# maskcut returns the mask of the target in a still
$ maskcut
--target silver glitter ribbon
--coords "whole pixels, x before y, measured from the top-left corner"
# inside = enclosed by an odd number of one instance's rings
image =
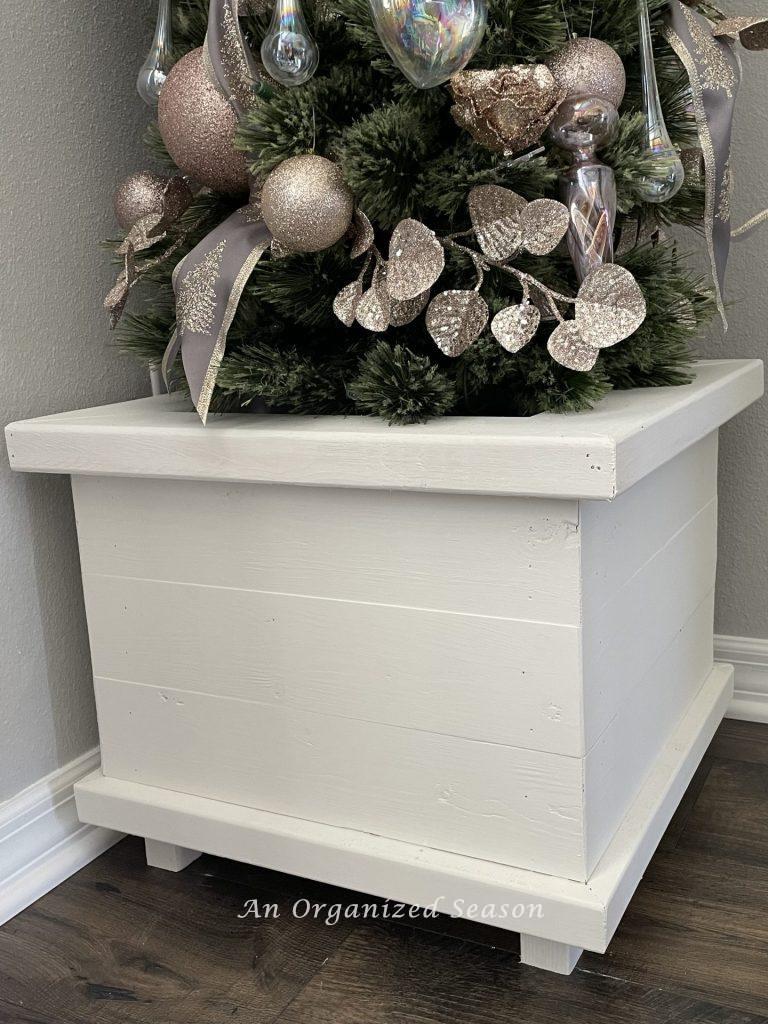
[[[686,69],[691,87],[704,165],[705,202],[704,231],[719,311],[727,328],[724,301],[725,280],[731,241],[731,178],[730,165],[732,128],[736,99],[741,79],[741,65],[728,36],[715,37],[711,22],[702,14],[678,0],[671,0],[664,35]]]
[[[260,217],[258,208],[249,205],[236,211],[201,241],[176,267],[173,277],[177,316],[176,329],[163,357],[162,370],[167,385],[169,372],[180,351],[191,396],[202,422],[206,422],[217,375],[225,352],[228,333],[250,275],[272,240],[271,234]]]
[[[202,422],[206,423],[219,369],[225,352],[228,334],[250,275],[272,241],[272,236],[261,217],[259,205],[252,202],[231,215],[200,242],[176,267],[173,274],[173,284],[176,301],[176,329],[163,356],[162,371],[167,386],[170,369],[180,353],[191,396]],[[207,70],[213,84],[228,100],[239,118],[245,113],[255,97],[260,79],[258,68],[239,28],[239,0],[211,0],[204,52]]]
[[[204,46],[204,57],[210,78],[217,88],[229,101],[239,118],[249,109],[258,91],[261,81],[259,66],[243,36],[239,23],[239,0],[210,0],[206,40]]]

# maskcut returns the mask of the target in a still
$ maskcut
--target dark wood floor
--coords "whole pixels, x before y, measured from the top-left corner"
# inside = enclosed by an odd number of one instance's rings
[[[768,1021],[768,727],[728,721],[721,728],[662,843],[605,958],[587,953],[570,979],[541,973],[519,964],[517,936],[447,918],[413,923],[344,920],[332,927],[319,920],[297,920],[290,912],[295,899],[346,905],[357,898],[352,893],[205,856],[178,876],[145,866],[142,843],[132,838],[124,841],[0,929],[0,1024],[104,1024],[108,1022],[284,1024],[549,1024],[755,1024]],[[279,904],[280,918],[238,918],[249,898]]]

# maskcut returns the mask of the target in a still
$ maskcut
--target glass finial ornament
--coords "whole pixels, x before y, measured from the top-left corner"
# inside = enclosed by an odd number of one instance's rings
[[[647,154],[654,159],[654,172],[642,179],[639,189],[644,201],[651,203],[663,203],[673,198],[682,188],[685,178],[684,166],[678,152],[672,144],[664,120],[657,81],[647,0],[638,0],[641,70],[647,138]]]
[[[300,0],[276,0],[270,25],[261,47],[261,59],[269,75],[277,82],[288,87],[300,86],[314,75],[319,63],[319,50],[310,32],[302,10]]]
[[[428,89],[441,85],[466,66],[475,54],[482,40],[487,20],[487,0],[369,0],[376,30],[391,59],[410,82],[419,89]]]
[[[172,23],[171,0],[160,0],[155,32],[150,51],[145,62],[139,72],[137,80],[137,91],[146,104],[152,107],[157,105],[160,91],[173,64],[172,53]]]
[[[572,164],[560,174],[561,198],[571,214],[567,242],[579,282],[583,282],[592,271],[605,264],[612,263],[614,256],[614,233],[617,209],[617,196],[614,170],[596,157],[596,150],[609,141],[618,122],[618,112],[609,100],[601,96],[576,96],[568,98],[561,104],[548,132],[554,143],[572,154]]]

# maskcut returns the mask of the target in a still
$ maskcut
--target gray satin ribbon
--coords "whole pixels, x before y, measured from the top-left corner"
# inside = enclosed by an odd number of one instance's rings
[[[225,352],[228,333],[249,277],[273,239],[256,204],[249,204],[234,213],[204,238],[175,268],[172,281],[176,298],[176,329],[163,357],[162,370],[167,385],[170,370],[180,352],[191,396],[202,422],[206,423],[219,369]],[[243,37],[238,22],[239,0],[211,0],[204,52],[209,77],[218,90],[226,97],[239,117],[248,109],[254,98],[259,80],[257,66]]]
[[[718,305],[724,324],[727,328],[724,301],[725,279],[731,243],[731,215],[730,211],[731,181],[730,163],[732,126],[736,100],[741,78],[740,63],[728,37],[714,38],[712,24],[700,13],[677,0],[671,0],[665,34],[668,41],[684,65],[690,81],[704,164],[705,202],[704,230]]]
[[[271,241],[271,235],[255,207],[247,206],[234,213],[201,241],[176,267],[173,277],[177,316],[176,330],[166,350],[162,364],[163,376],[167,383],[170,369],[180,351],[191,396],[202,422],[206,423],[211,400],[218,373],[226,348],[227,336],[249,277]]]

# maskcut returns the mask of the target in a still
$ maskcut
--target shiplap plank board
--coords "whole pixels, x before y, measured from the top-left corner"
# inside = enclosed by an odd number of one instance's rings
[[[563,753],[581,754],[579,630],[570,626],[241,590],[84,574],[84,586],[95,675],[257,701],[284,714],[306,710]]]
[[[605,604],[600,604],[600,590],[585,592],[582,636],[584,665],[584,729],[586,750],[590,749],[641,678],[647,674],[655,660],[669,645],[693,612],[714,587],[717,556],[717,502],[713,499]]]
[[[82,567],[85,572],[428,608],[578,625],[580,606],[578,507],[576,502],[338,489],[96,477],[73,478]],[[183,530],[179,529],[180,508],[184,510]]]
[[[714,608],[714,590],[712,590],[681,628],[668,648],[655,660],[646,676],[640,680],[590,751],[585,760],[585,823],[588,874],[592,872],[633,802],[658,757],[706,681],[714,665],[710,641]]]
[[[758,360],[721,360],[696,364],[694,381],[687,386],[611,393],[593,411],[568,416],[548,414],[530,418],[448,418],[405,428],[392,428],[373,418],[263,416],[231,415],[212,419],[206,429],[177,399],[165,397],[15,423],[5,428],[11,467],[25,471],[239,481],[570,498],[612,498],[714,430],[759,397],[763,390],[763,366]]]
[[[326,823],[584,881],[583,778],[581,759],[301,711],[290,711],[239,700],[100,678],[95,680],[104,773],[108,776]]]
[[[651,474],[612,502],[581,502],[579,519],[583,581],[588,607],[598,607],[613,599],[616,592],[649,561],[689,522],[717,496],[717,468],[718,434],[714,432]]]

